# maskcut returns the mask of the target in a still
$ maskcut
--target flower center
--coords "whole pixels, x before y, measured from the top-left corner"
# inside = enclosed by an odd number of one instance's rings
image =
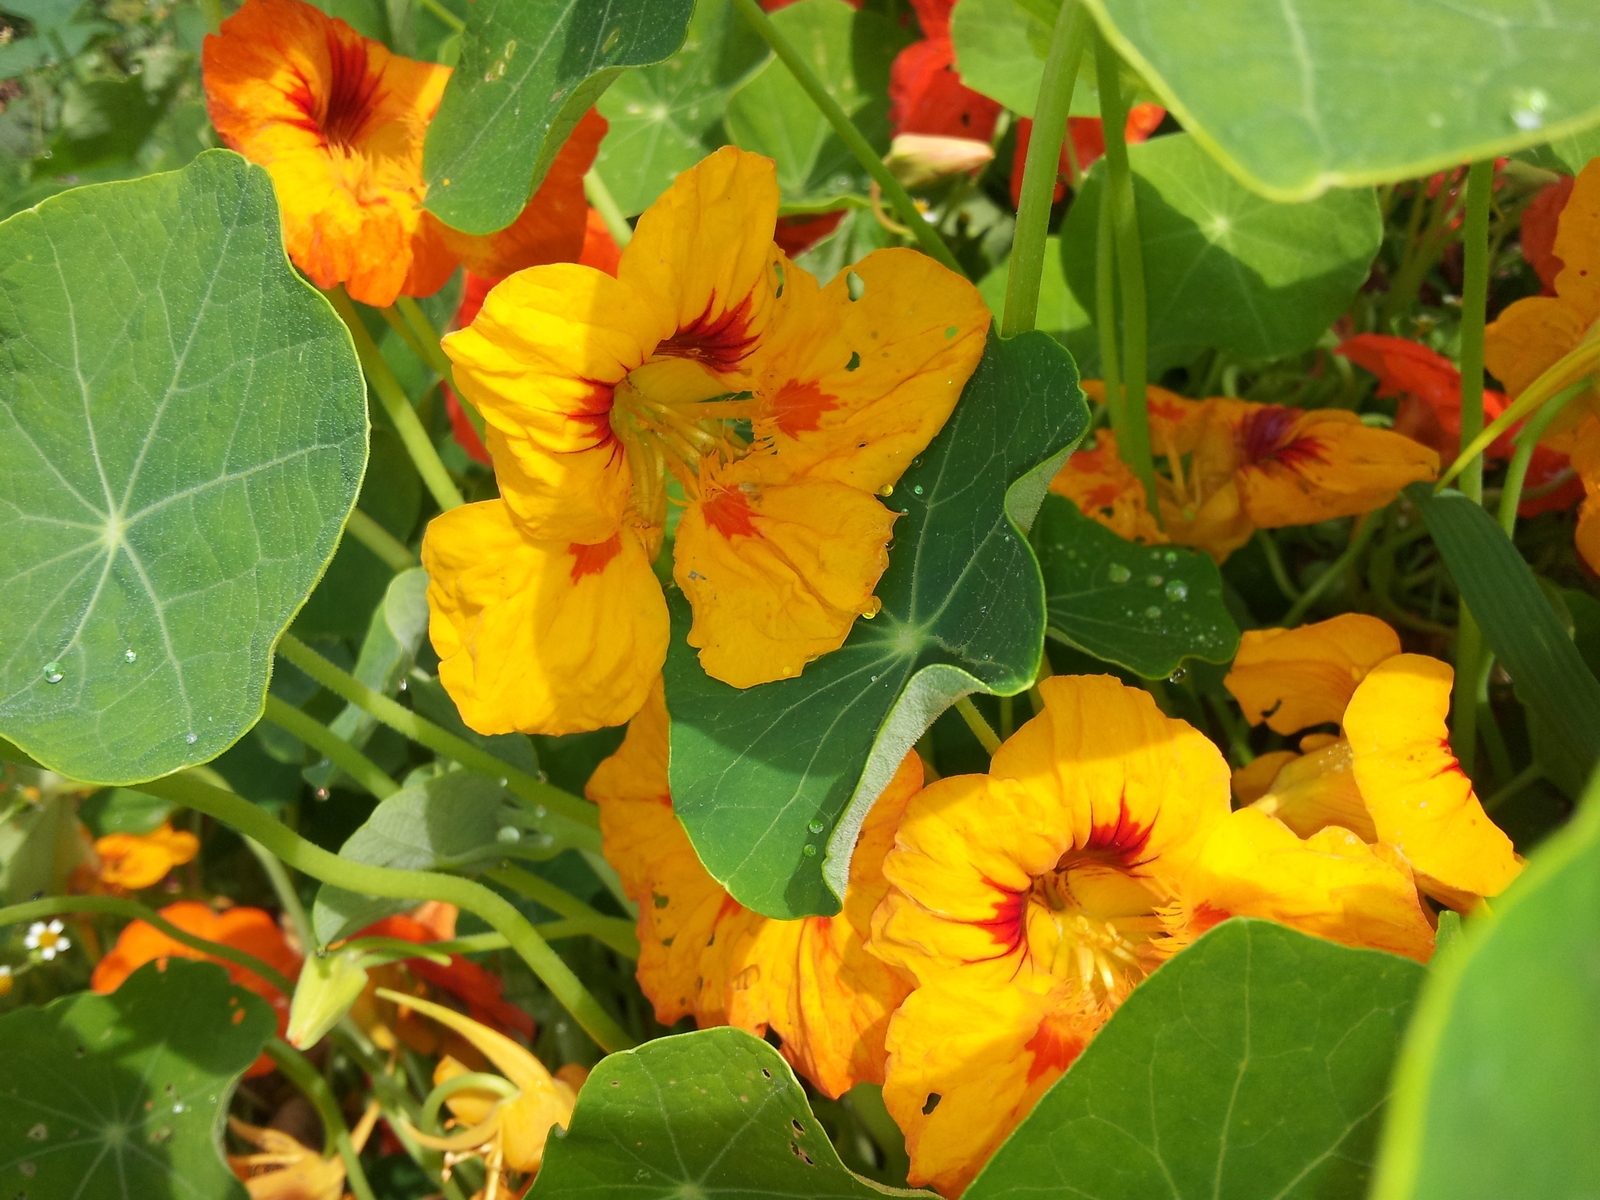
[[[1077,991],[1086,1010],[1113,1008],[1120,1003],[1160,960],[1153,943],[1165,934],[1157,911],[1163,901],[1144,883],[1116,864],[1069,855],[1058,868],[1036,878],[1029,894],[1028,947],[1036,963]]]

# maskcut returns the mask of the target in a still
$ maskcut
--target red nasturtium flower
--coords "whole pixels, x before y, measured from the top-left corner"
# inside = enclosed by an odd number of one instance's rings
[[[354,299],[379,307],[392,304],[398,295],[432,295],[460,265],[494,278],[534,264],[576,259],[582,244],[586,204],[581,186],[607,125],[597,113],[587,113],[554,161],[543,183],[512,226],[492,234],[472,235],[449,227],[422,207],[427,192],[422,173],[423,140],[452,69],[404,58],[301,0],[248,0],[203,46],[204,83],[212,122],[226,145],[268,169],[276,187],[289,256],[321,288],[344,284]]]
[[[868,950],[914,975],[917,986],[889,1021],[884,1101],[907,1137],[912,1181],[955,1196],[1138,983],[1175,952],[1230,915],[1265,917],[1350,945],[1379,947],[1423,959],[1431,952],[1432,932],[1407,870],[1346,831],[1333,829],[1305,842],[1279,821],[1257,810],[1229,811],[1229,769],[1215,745],[1186,723],[1163,716],[1147,692],[1097,676],[1048,678],[1039,684],[1044,709],[999,748],[987,774],[944,778],[911,798],[882,869],[890,890],[874,914]]]
[[[950,16],[955,0],[912,0],[924,37],[901,50],[891,66],[889,89],[890,104],[889,119],[894,134],[928,134],[987,142],[992,139],[1002,105],[963,85],[955,68],[954,49],[950,34]]]
[[[880,870],[903,809],[922,782],[921,762],[909,754],[865,819],[852,860],[841,915],[786,921],[768,918],[741,906],[706,871],[673,811],[667,776],[667,714],[660,685],[630,726],[622,747],[596,769],[585,793],[599,804],[605,854],[617,869],[628,897],[638,903],[639,983],[666,1026],[692,1014],[701,1027],[730,1023],[760,1035],[769,1027],[781,1036],[783,1056],[827,1095],[837,1098],[857,1082],[883,1082],[884,1034],[890,1015],[909,990],[910,978],[864,950],[871,913],[888,888]]]
[[[149,962],[176,957],[218,962],[234,982],[267,1000],[276,1012],[279,1035],[287,1028],[289,998],[261,977],[233,963],[214,959],[174,939],[145,922],[135,920],[124,927],[112,949],[97,964],[91,978],[91,988],[102,995],[115,991],[135,970]],[[208,905],[193,901],[183,901],[161,908],[158,914],[179,928],[201,938],[230,946],[255,956],[293,981],[299,973],[302,957],[293,950],[271,914],[254,907],[233,907],[216,914]],[[270,1073],[275,1066],[265,1053],[246,1072],[248,1078]]]
[[[1554,249],[1559,219],[1573,192],[1576,178],[1564,175],[1558,181],[1543,188],[1523,211],[1520,220],[1520,247],[1524,258],[1534,269],[1543,286],[1543,295],[1555,296],[1555,280],[1565,265]]]
[[[772,161],[728,146],[685,173],[641,217],[614,277],[576,264],[542,266],[513,275],[492,290],[473,325],[444,339],[458,385],[485,420],[502,499],[458,508],[431,523],[423,547],[440,675],[468,724],[483,732],[569,732],[623,722],[639,710],[664,661],[668,637],[667,607],[651,565],[665,537],[669,479],[681,486],[688,502],[676,531],[674,577],[694,611],[689,638],[709,674],[738,688],[798,674],[807,661],[840,646],[858,616],[875,614],[894,514],[879,501],[944,423],[982,353],[990,315],[972,284],[916,251],[892,249],[871,254],[825,287],[782,255],[771,240],[779,198]]]

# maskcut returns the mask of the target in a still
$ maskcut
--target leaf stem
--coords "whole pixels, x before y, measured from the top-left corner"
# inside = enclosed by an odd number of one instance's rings
[[[1257,529],[1255,536],[1262,548],[1264,556],[1267,560],[1269,571],[1282,594],[1292,603],[1300,600],[1301,592],[1291,580],[1277,544],[1267,529]]]
[[[1304,618],[1318,598],[1338,579],[1343,577],[1352,570],[1356,561],[1384,522],[1380,512],[1373,512],[1358,518],[1360,525],[1352,534],[1346,548],[1330,566],[1308,586],[1278,623],[1282,628],[1292,628]]]
[[[399,790],[399,785],[358,749],[324,725],[270,693],[266,697],[264,716],[329,759],[365,790],[381,801]]]
[[[408,547],[363,510],[357,508],[352,510],[346,524],[347,531],[388,566],[397,573],[418,566],[418,560]]]
[[[1494,174],[1493,159],[1473,162],[1467,173],[1464,231],[1464,264],[1460,334],[1461,411],[1460,442],[1469,444],[1482,432],[1484,423],[1484,343],[1488,281],[1488,221]],[[1480,452],[1461,469],[1460,490],[1477,503],[1482,503],[1483,460]]]
[[[1122,340],[1123,426],[1117,431],[1120,454],[1145,487],[1148,510],[1161,522],[1150,441],[1147,401],[1148,341],[1147,301],[1135,196],[1125,134],[1127,114],[1119,72],[1119,57],[1104,36],[1096,33],[1096,60],[1105,147],[1106,178],[1102,204],[1110,206],[1120,287]]]
[[[420,346],[419,355],[428,366],[456,391],[453,376],[453,364],[442,348],[441,335],[413,297],[399,296],[394,307],[413,331]]]
[[[1035,328],[1050,216],[1068,122],[1069,111],[1080,62],[1092,30],[1092,22],[1079,0],[1063,0],[1051,37],[1035,111],[1021,187],[1001,329],[1002,336],[1008,337]]]
[[[461,495],[400,384],[391,371],[361,320],[343,287],[339,286],[324,292],[349,329],[362,367],[427,487],[442,510],[448,511],[465,503]]]
[[[1096,227],[1096,308],[1095,321],[1108,420],[1119,441],[1119,454],[1126,463],[1129,452],[1120,445],[1126,425],[1126,406],[1122,389],[1117,327],[1117,305],[1114,217],[1107,186],[1102,187]]]
[[[255,974],[280,991],[286,998],[292,996],[295,985],[279,971],[253,955],[228,945],[207,940],[180,928],[152,909],[131,899],[107,896],[84,896],[46,897],[0,909],[0,926],[24,923],[55,915],[85,913],[102,913],[145,922],[167,936],[209,957],[226,961]]]
[[[1001,747],[1001,740],[968,696],[963,696],[955,701],[954,707],[991,758]]]
[[[1509,538],[1514,534],[1521,500],[1532,455],[1547,428],[1568,403],[1586,387],[1585,383],[1569,388],[1546,403],[1529,419],[1516,437],[1514,452],[1508,467],[1500,499],[1497,519]]]
[[[1452,705],[1454,720],[1450,733],[1451,747],[1463,773],[1470,778],[1474,771],[1476,755],[1479,677],[1483,656],[1483,646],[1481,630],[1463,598],[1459,606]]]
[[[511,946],[602,1049],[611,1052],[631,1047],[633,1042],[510,902],[475,881],[445,874],[384,868],[344,859],[307,841],[250,802],[184,773],[136,785],[136,789],[207,813],[257,841],[291,867],[317,879],[358,893],[386,898],[446,901],[477,915],[503,935]]]
[[[324,1133],[324,1157],[336,1150],[344,1164],[347,1183],[357,1200],[375,1200],[340,1107],[327,1081],[305,1056],[282,1038],[275,1036],[268,1040],[265,1050],[280,1070],[313,1105],[322,1121]]]
[[[282,862],[264,846],[252,838],[244,837],[245,844],[260,864],[304,952],[317,944],[314,929],[289,872]]]
[[[466,27],[465,23],[437,0],[420,0],[420,3],[444,24],[458,34],[464,33]]]
[[[639,957],[639,945],[633,929],[621,919],[606,917],[546,879],[528,870],[507,863],[484,873],[485,877],[542,905],[564,918],[587,925],[592,922],[594,927],[583,930],[620,954],[635,960]]]
[[[893,175],[816,74],[754,0],[733,0],[734,5],[790,71],[798,83],[832,126],[842,142],[877,183],[923,250],[951,270],[964,276],[961,267],[937,230],[925,219],[904,187]]]
[[[479,773],[503,780],[508,790],[529,805],[545,809],[582,827],[572,839],[582,849],[599,850],[598,815],[595,806],[520,770],[429,721],[386,696],[367,687],[287,632],[278,643],[278,653],[331,691],[416,742]]]
[[[584,188],[587,201],[600,215],[613,239],[619,248],[624,247],[633,239],[633,229],[628,223],[625,215],[598,171],[591,169],[584,177]]]

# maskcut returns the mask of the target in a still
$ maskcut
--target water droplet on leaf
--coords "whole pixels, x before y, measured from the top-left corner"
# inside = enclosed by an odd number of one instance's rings
[[[1163,576],[1152,574],[1146,578],[1145,582],[1148,587],[1160,587],[1163,582]]]
[[[1173,580],[1166,584],[1164,591],[1167,598],[1175,602],[1180,602],[1186,599],[1188,592],[1187,584],[1180,580]]]
[[[131,664],[137,661],[137,652],[131,648],[127,648],[124,653],[124,658],[127,663]]]
[[[1162,609],[1158,606],[1153,605],[1148,607],[1144,611],[1144,616],[1148,619],[1154,620],[1159,618],[1162,614]]]
[[[1188,673],[1187,669],[1180,666],[1168,677],[1168,683],[1178,684],[1182,683],[1187,677]]]
[[[816,834],[822,833],[825,827],[822,821],[815,819],[808,823],[808,828],[811,833]]]
[[[1124,565],[1117,563],[1112,563],[1108,570],[1108,579],[1115,584],[1122,584],[1128,582],[1131,578],[1131,570]]]
[[[64,676],[60,664],[53,661],[44,666],[43,671],[46,682],[52,684],[60,683]]]
[[[193,745],[198,741],[198,735],[192,732],[185,735],[185,740],[186,744]]]
[[[802,847],[803,854],[807,857],[814,857],[817,853],[816,845],[808,844]]]

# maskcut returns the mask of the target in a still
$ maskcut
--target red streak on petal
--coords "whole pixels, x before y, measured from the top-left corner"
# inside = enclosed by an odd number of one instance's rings
[[[1232,916],[1230,912],[1215,907],[1206,902],[1202,902],[1190,913],[1189,922],[1193,937],[1198,937]]]
[[[747,498],[741,490],[716,487],[709,488],[701,506],[707,526],[729,539],[737,536],[753,537],[758,535]]]
[[[791,381],[783,386],[770,403],[776,425],[785,435],[793,437],[799,433],[817,430],[820,426],[822,414],[839,406],[836,398],[823,392],[814,381]]]
[[[1050,1071],[1058,1073],[1065,1071],[1082,1051],[1087,1042],[1080,1032],[1051,1014],[1047,1014],[1041,1022],[1035,1034],[1022,1048],[1032,1056],[1026,1080],[1030,1083]]]
[[[620,534],[615,534],[606,542],[594,544],[569,543],[568,551],[575,558],[569,575],[575,584],[585,576],[600,574],[620,552],[621,542]]]
[[[1294,471],[1307,462],[1325,461],[1323,447],[1319,439],[1304,436],[1286,441],[1289,431],[1304,414],[1302,410],[1278,406],[1265,406],[1242,420],[1236,434],[1244,466],[1250,466],[1272,461]]]
[[[997,892],[998,896],[993,905],[993,917],[971,923],[975,926],[988,929],[992,938],[1002,949],[999,957],[1014,950],[1022,943],[1024,918],[1029,895],[1027,891],[1013,891],[1002,886],[985,876],[982,881]]]
[[[736,306],[728,309],[714,319],[711,315],[718,299],[713,293],[701,315],[656,347],[656,353],[663,356],[685,358],[699,362],[715,371],[730,371],[737,367],[756,345],[757,338],[748,332],[748,312],[751,298],[746,297]]]
[[[1121,489],[1115,484],[1108,483],[1092,489],[1086,493],[1084,499],[1087,506],[1094,508],[1104,508],[1113,507],[1117,499],[1121,493]]]
[[[1088,841],[1080,852],[1096,852],[1100,855],[1119,859],[1126,866],[1136,866],[1147,846],[1152,826],[1148,824],[1141,825],[1131,816],[1125,796],[1119,802],[1118,816],[1114,823],[1094,825]]]

